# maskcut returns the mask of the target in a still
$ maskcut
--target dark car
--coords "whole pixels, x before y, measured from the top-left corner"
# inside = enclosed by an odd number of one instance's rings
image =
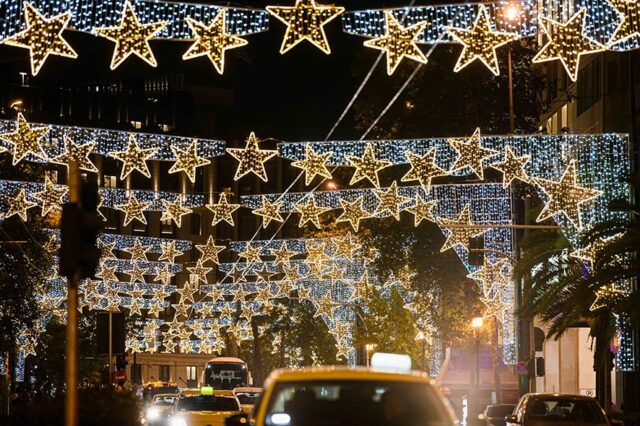
[[[483,422],[486,426],[505,426],[505,417],[506,417],[512,414],[516,406],[515,404],[493,404],[486,407],[484,411],[479,417]]]
[[[595,399],[587,396],[566,394],[526,394],[520,400],[513,414],[506,417],[506,426],[610,426],[611,424],[604,411]]]

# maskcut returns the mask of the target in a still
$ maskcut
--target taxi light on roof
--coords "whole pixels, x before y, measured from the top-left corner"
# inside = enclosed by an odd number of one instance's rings
[[[272,415],[271,416],[271,423],[275,425],[289,425],[291,421],[291,418],[289,414],[285,413],[277,413]]]
[[[410,357],[406,355],[397,354],[381,353],[374,353],[371,359],[371,367],[378,370],[401,371],[403,372],[411,370],[412,362]]]
[[[200,389],[200,393],[203,395],[213,395],[213,388],[211,387],[203,387]]]

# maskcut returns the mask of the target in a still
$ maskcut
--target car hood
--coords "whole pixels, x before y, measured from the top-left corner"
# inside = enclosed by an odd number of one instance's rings
[[[203,411],[201,412],[182,412],[176,416],[184,419],[189,426],[225,426],[225,419],[233,415],[240,414],[242,413],[239,411],[225,412]]]

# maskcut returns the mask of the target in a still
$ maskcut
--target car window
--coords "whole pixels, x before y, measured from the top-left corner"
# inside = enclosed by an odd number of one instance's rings
[[[241,404],[255,404],[258,400],[260,396],[260,392],[237,392],[236,395]]]
[[[153,405],[164,406],[169,406],[174,404],[176,397],[172,396],[155,396],[153,400]]]
[[[452,425],[453,423],[443,402],[430,386],[421,383],[362,381],[329,381],[285,382],[277,384],[267,404],[265,421],[265,425],[296,426],[318,426],[322,425],[343,426],[380,426],[384,425],[405,426]]]
[[[567,421],[568,422],[593,423],[606,423],[602,412],[596,402],[591,400],[574,400],[559,398],[550,397],[546,398],[532,398],[527,406],[527,416],[533,420],[539,420],[559,422]]]
[[[177,411],[239,411],[240,409],[236,398],[228,396],[212,395],[198,395],[194,396],[182,396],[178,402],[177,407]]]

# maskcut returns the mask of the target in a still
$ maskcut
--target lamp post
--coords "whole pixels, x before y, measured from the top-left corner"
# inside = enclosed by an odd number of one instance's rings
[[[513,98],[513,88],[512,55],[512,50],[509,44],[508,51],[508,77],[509,99],[509,114],[510,134],[513,134],[515,130],[514,103]],[[512,3],[507,6],[504,13],[506,19],[510,22],[516,21],[519,16],[520,12],[518,5]]]
[[[369,367],[370,365],[370,355],[375,349],[377,345],[375,344],[368,343],[365,345],[366,357],[366,367]]]
[[[426,371],[426,361],[425,356],[426,348],[427,336],[424,332],[420,330],[417,334],[415,340],[420,341],[421,341],[421,369],[422,371]]]
[[[475,358],[474,385],[473,389],[475,397],[475,409],[472,414],[474,415],[480,412],[480,365],[479,361],[480,343],[480,330],[483,325],[483,317],[476,317],[471,320],[471,326],[474,330],[475,334]]]

